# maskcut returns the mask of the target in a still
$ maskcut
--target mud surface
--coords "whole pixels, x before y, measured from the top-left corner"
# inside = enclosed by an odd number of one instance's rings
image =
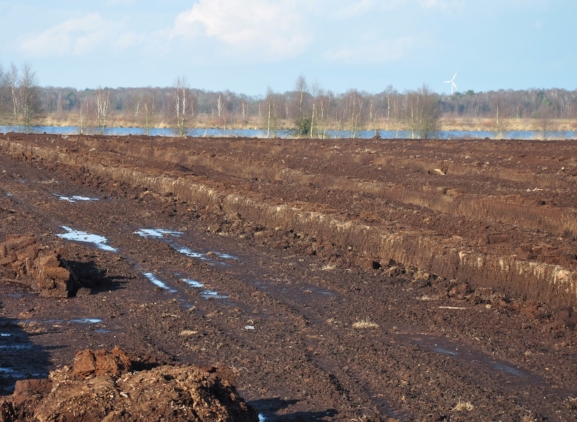
[[[238,374],[238,392],[267,420],[444,420],[563,421],[577,419],[576,312],[577,222],[576,216],[577,147],[573,142],[415,141],[308,141],[67,137],[8,134],[0,138],[0,243],[30,233],[45,250],[56,251],[83,288],[69,290],[74,297],[43,297],[21,283],[11,266],[1,266],[0,387],[11,395],[16,380],[45,377],[49,371],[71,362],[77,350],[120,347],[130,353],[152,356],[161,363],[229,366]]]

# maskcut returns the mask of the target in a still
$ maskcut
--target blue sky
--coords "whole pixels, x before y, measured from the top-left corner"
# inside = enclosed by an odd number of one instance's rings
[[[457,72],[458,91],[475,90],[545,88],[577,89],[577,0],[180,0],[28,0],[0,1],[0,62],[5,68],[13,62],[19,65],[27,60],[36,71],[42,85],[84,88],[105,87],[170,86],[178,75],[186,75],[192,87],[210,90],[230,90],[251,95],[264,94],[268,86],[277,91],[291,90],[298,75],[304,75],[310,83],[317,81],[321,87],[339,92],[354,88],[374,93],[382,91],[390,84],[397,90],[414,89],[425,83],[438,92],[450,92],[449,84],[442,84]]]

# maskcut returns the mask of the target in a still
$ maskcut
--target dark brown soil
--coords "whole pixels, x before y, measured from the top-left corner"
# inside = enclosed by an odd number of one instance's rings
[[[70,137],[8,134],[0,137],[0,243],[12,235],[32,234],[46,250],[57,251],[83,287],[73,298],[48,298],[12,281],[18,277],[9,266],[1,267],[0,354],[0,385],[8,395],[17,379],[42,377],[55,368],[70,363],[77,350],[120,348],[163,364],[228,366],[238,373],[238,392],[267,420],[339,420],[564,421],[577,419],[576,296],[577,241],[577,145],[572,142],[447,141],[188,139]],[[108,247],[62,239],[65,227],[107,237]],[[134,234],[141,229],[170,229],[151,238]],[[73,195],[100,199],[74,201]]]

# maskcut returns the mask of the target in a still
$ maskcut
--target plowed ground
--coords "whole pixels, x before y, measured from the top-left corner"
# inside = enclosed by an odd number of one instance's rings
[[[120,347],[128,351],[157,357],[163,363],[177,362],[231,366],[239,375],[239,392],[268,420],[338,420],[564,421],[577,419],[577,379],[575,270],[577,266],[577,147],[573,142],[408,141],[107,138],[9,135],[0,136],[0,243],[9,234],[31,233],[51,249],[66,248],[65,258],[84,284],[94,286],[92,294],[64,299],[42,298],[13,281],[9,269],[1,269],[0,300],[0,381],[7,395],[16,378],[41,376],[54,367],[69,363],[78,349]],[[105,237],[115,252],[59,238],[64,226]],[[134,233],[142,229],[161,229],[181,232],[146,238]],[[58,196],[99,198],[95,201],[67,201]],[[164,289],[153,284],[143,274],[148,273],[164,283]],[[184,280],[200,282],[204,287],[193,287]]]

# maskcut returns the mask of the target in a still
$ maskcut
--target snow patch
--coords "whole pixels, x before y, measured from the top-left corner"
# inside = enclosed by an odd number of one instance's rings
[[[57,196],[60,200],[73,203],[81,201],[97,201],[100,199],[98,198],[93,198],[76,195],[69,197],[61,195],[55,194],[53,195]]]
[[[144,272],[146,273],[142,273],[147,279],[158,287],[162,289],[166,290],[171,293],[175,293],[177,291],[171,288],[162,281],[156,277],[153,273],[149,272]]]
[[[69,233],[59,234],[57,236],[63,239],[80,242],[92,244],[99,249],[112,252],[117,252],[117,249],[107,245],[108,239],[105,237],[81,231],[74,230],[66,226],[61,227]]]
[[[194,288],[201,288],[205,285],[195,280],[189,279],[181,279],[181,281],[182,281]]]
[[[218,292],[209,290],[205,290],[200,293],[201,296],[206,299],[226,299],[229,297],[225,295],[220,295]]]
[[[174,237],[180,237],[183,233],[183,232],[171,230],[161,229],[139,229],[133,233],[142,237],[147,238],[163,238],[166,234]]]
[[[70,320],[70,322],[75,323],[87,324],[91,324],[102,323],[103,321],[102,319],[94,318],[82,318],[80,319],[74,319]]]

